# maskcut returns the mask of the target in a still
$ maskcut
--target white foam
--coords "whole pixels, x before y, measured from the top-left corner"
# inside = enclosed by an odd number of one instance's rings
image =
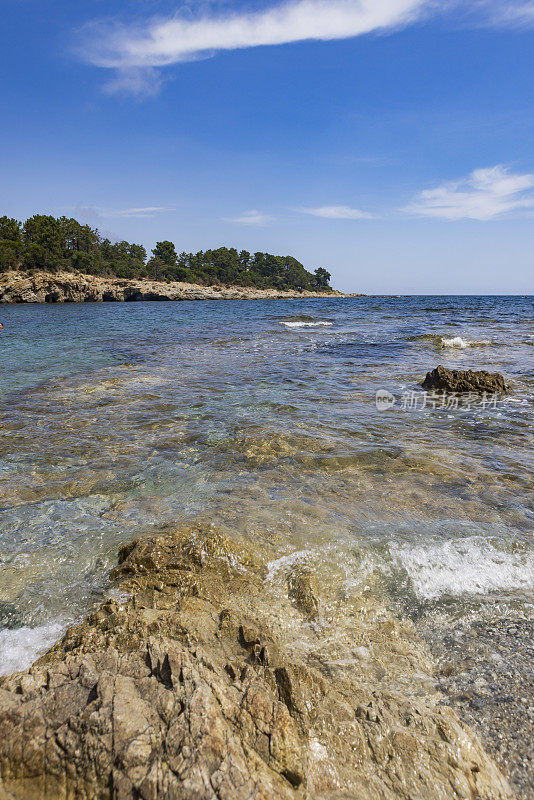
[[[53,645],[63,634],[65,627],[62,623],[56,622],[36,627],[23,627],[16,629],[5,629],[0,631],[0,675],[8,675],[14,672],[27,669],[36,659],[40,655]]]
[[[333,325],[332,321],[320,320],[315,321],[281,321],[280,324],[290,328],[310,327],[329,326]]]
[[[314,550],[300,550],[271,561],[267,565],[267,574],[265,580],[266,583],[272,583],[276,576],[281,572],[285,574],[291,567],[300,562],[305,563],[316,554]]]
[[[415,593],[419,599],[436,599],[443,595],[484,594],[499,590],[534,589],[534,553],[504,552],[479,536],[427,545],[403,545],[391,544],[389,548],[392,556],[397,565],[405,569],[411,580]]]
[[[487,340],[475,341],[471,341],[464,339],[459,336],[450,338],[446,338],[442,337],[441,342],[442,346],[447,347],[454,347],[464,349],[470,346],[478,346],[489,345],[492,343]]]

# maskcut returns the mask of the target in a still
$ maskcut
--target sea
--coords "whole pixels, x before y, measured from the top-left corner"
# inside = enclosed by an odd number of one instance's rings
[[[534,299],[519,297],[376,297],[0,306],[0,525],[0,674],[25,669],[100,600],[115,591],[108,578],[122,543],[199,520],[263,551],[269,565],[266,580],[281,587],[284,573],[300,562],[338,593],[363,587],[397,616],[409,620],[436,658],[436,679],[447,702],[476,727],[526,797],[534,715],[532,682],[534,573],[533,514]],[[448,397],[446,403],[420,388],[426,373],[438,365],[461,369],[485,369],[502,373],[509,389],[505,396]]]

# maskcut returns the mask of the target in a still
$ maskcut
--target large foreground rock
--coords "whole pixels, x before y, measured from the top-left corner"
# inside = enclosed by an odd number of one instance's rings
[[[432,371],[428,372],[422,384],[423,388],[428,391],[451,392],[461,393],[465,392],[490,393],[504,393],[506,388],[503,376],[498,373],[490,373],[486,371],[456,370],[450,370],[440,365]]]
[[[333,649],[324,659],[305,656],[297,641],[307,630],[321,640],[320,616],[326,626],[335,624],[311,575],[293,570],[275,611],[266,593],[265,567],[257,557],[210,530],[195,529],[137,542],[122,549],[114,578],[128,598],[107,601],[83,623],[71,629],[59,643],[31,669],[0,681],[0,799],[7,800],[300,800],[306,798],[370,800],[436,800],[478,798],[501,800],[512,797],[507,783],[474,736],[434,692],[421,689],[428,678],[426,657],[409,631],[382,611],[367,612],[365,604],[351,605],[347,614],[353,637],[352,659],[337,659]],[[388,691],[388,675],[405,673],[406,691]],[[283,619],[292,619],[293,642]],[[371,667],[360,667],[358,657]]]

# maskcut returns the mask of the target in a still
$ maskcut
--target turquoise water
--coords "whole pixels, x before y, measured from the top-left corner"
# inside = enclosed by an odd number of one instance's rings
[[[534,400],[533,301],[522,298],[480,297],[371,298],[13,306],[0,308],[4,329],[0,335],[0,671],[26,667],[36,653],[109,591],[107,576],[122,542],[197,518],[265,549],[272,563],[271,578],[300,558],[334,584],[372,586],[397,612],[419,621],[427,636],[471,615],[530,613],[534,575],[532,489],[532,420]],[[483,368],[503,372],[512,390],[496,407],[403,409],[402,394],[417,390],[427,371],[439,363],[456,368]],[[379,388],[392,392],[398,400],[392,409],[378,412],[374,397]]]

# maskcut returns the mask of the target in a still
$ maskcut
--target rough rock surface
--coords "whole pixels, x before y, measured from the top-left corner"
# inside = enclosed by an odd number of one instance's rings
[[[210,287],[178,282],[169,283],[146,280],[131,280],[84,275],[85,274],[36,272],[32,275],[24,272],[7,272],[0,275],[0,303],[46,303],[124,301],[149,300],[203,300],[243,298],[258,299],[302,297],[321,297],[344,296],[334,291],[326,293],[277,291],[234,286],[227,287],[215,286]]]
[[[368,631],[364,608],[350,607],[355,631],[366,632],[369,657],[375,652],[392,673],[409,665],[413,672],[408,692],[396,693],[380,687],[378,673],[351,666],[336,672],[336,660],[307,659],[275,621],[271,602],[266,601],[265,567],[258,557],[210,529],[193,529],[135,542],[119,551],[120,564],[113,574],[124,599],[107,601],[27,671],[0,680],[0,800],[275,800],[354,798],[358,800],[484,798],[497,800],[512,797],[508,784],[475,737],[449,708],[440,705],[440,694],[421,691],[426,666],[415,639],[404,646],[399,625],[379,614]],[[302,630],[318,625],[309,618],[323,612],[317,586],[308,574],[293,574],[279,608],[286,614],[300,615]]]
[[[426,390],[430,391],[453,392],[502,393],[507,392],[503,376],[498,373],[490,373],[486,371],[456,370],[450,370],[440,365],[427,374],[421,386]]]

